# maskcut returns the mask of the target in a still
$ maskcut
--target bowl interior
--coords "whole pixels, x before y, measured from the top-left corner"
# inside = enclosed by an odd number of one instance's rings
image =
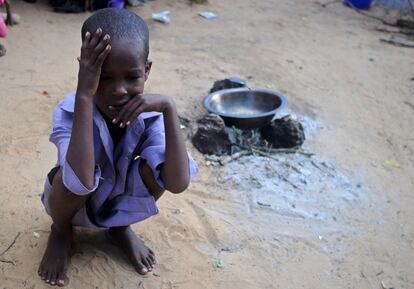
[[[220,92],[214,93],[206,104],[208,109],[209,110],[219,115],[234,117],[253,117],[262,116],[274,113],[282,104],[282,98],[274,92],[257,90],[243,89],[237,89],[235,90],[225,90]]]

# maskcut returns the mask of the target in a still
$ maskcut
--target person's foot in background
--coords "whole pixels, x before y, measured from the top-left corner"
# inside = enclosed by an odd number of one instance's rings
[[[80,13],[85,11],[85,7],[79,2],[77,1],[67,0],[65,1],[54,1],[55,5],[52,5],[53,9],[54,7],[54,12],[63,13]]]
[[[1,43],[0,45],[0,57],[4,56],[6,53],[6,49]]]

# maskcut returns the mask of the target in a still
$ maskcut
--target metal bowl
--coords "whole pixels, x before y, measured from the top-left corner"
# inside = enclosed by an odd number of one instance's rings
[[[271,122],[277,112],[281,111],[287,104],[286,98],[278,92],[266,89],[256,88],[236,88],[234,89],[228,89],[217,91],[206,96],[203,102],[204,107],[210,112],[218,115],[223,118],[226,125],[230,127],[233,126],[243,129],[252,129],[262,127]]]

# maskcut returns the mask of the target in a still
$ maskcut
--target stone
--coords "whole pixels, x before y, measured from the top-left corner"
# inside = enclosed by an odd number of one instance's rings
[[[213,114],[209,114],[197,120],[197,129],[195,134],[193,135],[192,140],[193,145],[203,154],[216,155],[227,155],[231,153],[232,144],[228,135],[225,129],[225,125],[223,120],[217,115]]]
[[[305,140],[305,136],[304,131],[302,124],[289,115],[280,119],[276,119],[261,129],[261,133],[264,139],[274,148],[291,148],[301,146]]]
[[[246,87],[246,81],[237,76],[233,76],[222,80],[215,81],[214,85],[213,86],[210,90],[210,93],[214,93],[213,92],[225,89],[236,88]]]

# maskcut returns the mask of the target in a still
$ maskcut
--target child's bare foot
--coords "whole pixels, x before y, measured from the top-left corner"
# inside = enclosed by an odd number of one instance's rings
[[[115,240],[124,251],[132,263],[134,267],[138,273],[144,275],[151,271],[156,263],[155,259],[155,255],[152,250],[145,246],[143,242],[137,237],[129,225],[126,227],[118,227],[110,228],[109,231],[110,236],[115,239]]]
[[[44,255],[39,267],[38,273],[42,280],[51,285],[64,286],[66,281],[66,275],[68,264],[70,259],[70,255],[72,239],[72,229],[65,232],[58,231],[53,224],[51,227],[51,232],[49,236],[47,247],[45,251]]]
[[[4,56],[6,53],[6,49],[1,43],[0,45],[0,57]]]

